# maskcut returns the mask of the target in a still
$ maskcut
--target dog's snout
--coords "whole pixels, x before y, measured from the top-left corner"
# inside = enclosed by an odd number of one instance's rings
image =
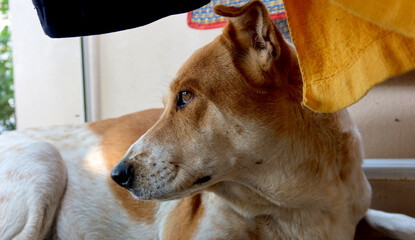
[[[111,172],[111,178],[118,184],[123,187],[128,189],[131,188],[134,177],[134,168],[131,164],[124,162],[120,162]]]

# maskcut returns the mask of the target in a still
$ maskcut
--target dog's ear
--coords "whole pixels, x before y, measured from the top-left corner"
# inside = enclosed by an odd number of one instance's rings
[[[281,35],[270,18],[265,5],[259,0],[248,2],[244,7],[238,7],[219,5],[214,8],[215,13],[222,16],[228,17],[228,24],[225,28],[223,34],[236,48],[235,53],[238,64],[251,80],[250,82],[256,87],[263,88],[273,84],[269,75],[273,73],[274,64],[281,54],[281,47],[279,43]]]

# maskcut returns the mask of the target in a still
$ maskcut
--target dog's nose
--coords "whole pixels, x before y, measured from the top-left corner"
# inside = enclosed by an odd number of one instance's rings
[[[134,176],[134,169],[132,165],[128,163],[122,162],[121,161],[111,172],[111,178],[118,184],[123,187],[128,189],[131,188]]]

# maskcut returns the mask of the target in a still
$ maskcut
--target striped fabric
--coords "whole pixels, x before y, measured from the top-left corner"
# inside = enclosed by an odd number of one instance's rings
[[[188,13],[188,26],[195,29],[209,29],[223,27],[226,23],[226,18],[215,14],[213,10],[214,6],[221,4],[229,6],[230,5],[239,7],[244,5],[250,0],[212,0],[210,3],[200,8]],[[285,13],[284,5],[282,0],[262,0],[267,7],[270,14],[271,19],[274,21],[286,40],[291,42],[291,37],[289,31]]]

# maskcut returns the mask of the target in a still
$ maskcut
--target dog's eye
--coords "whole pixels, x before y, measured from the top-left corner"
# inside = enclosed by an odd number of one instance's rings
[[[177,108],[182,108],[186,106],[193,98],[193,93],[189,91],[182,91],[180,92],[179,92],[177,100],[177,105],[176,103]]]

